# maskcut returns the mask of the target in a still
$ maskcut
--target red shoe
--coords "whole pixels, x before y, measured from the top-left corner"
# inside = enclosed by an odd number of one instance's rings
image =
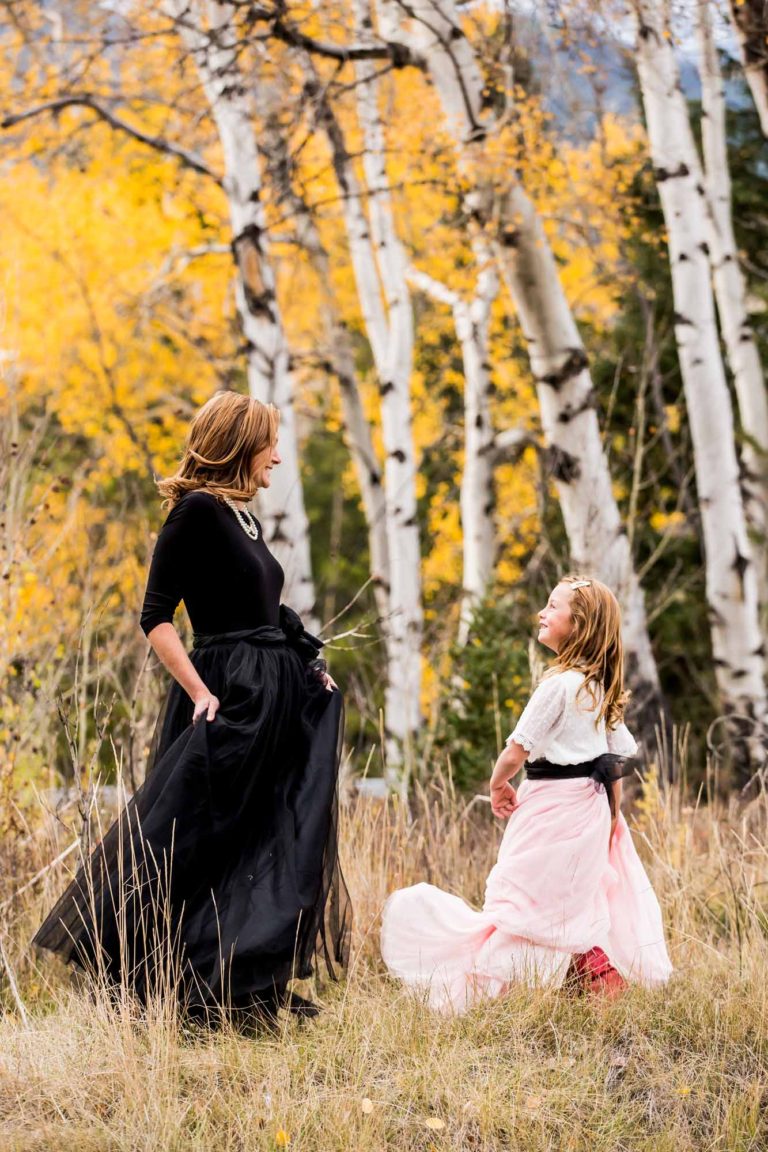
[[[626,982],[617,970],[611,964],[606,954],[602,949],[595,947],[584,953],[573,955],[573,964],[575,973],[584,990],[589,993],[598,993],[614,995],[626,988]]]

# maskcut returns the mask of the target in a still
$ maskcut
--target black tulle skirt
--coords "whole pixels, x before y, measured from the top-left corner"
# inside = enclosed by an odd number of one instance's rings
[[[279,628],[263,628],[197,640],[190,658],[206,685],[222,702],[216,719],[191,725],[192,703],[178,684],[171,687],[158,721],[145,780],[36,933],[35,943],[113,981],[125,984],[142,1000],[171,992],[188,1007],[237,1006],[282,994],[291,979],[304,979],[319,969],[335,979],[348,958],[351,910],[337,855],[337,780],[344,706],[339,691],[329,692]]]

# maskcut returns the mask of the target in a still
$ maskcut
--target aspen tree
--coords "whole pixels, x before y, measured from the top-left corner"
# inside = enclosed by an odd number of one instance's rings
[[[384,713],[387,775],[391,782],[404,786],[407,773],[407,752],[420,725],[422,612],[421,591],[421,561],[415,485],[416,469],[410,407],[413,346],[413,316],[407,280],[407,260],[397,233],[385,161],[384,134],[378,108],[378,84],[374,67],[367,60],[355,65],[357,111],[364,139],[363,176],[361,181],[346,143],[345,133],[325,88],[316,73],[309,54],[303,54],[306,93],[315,103],[315,118],[328,139],[335,176],[340,190],[348,247],[360,308],[375,368],[380,404],[382,437],[385,455],[383,495],[388,567],[388,608],[382,624],[387,660]],[[354,13],[365,44],[370,42],[370,20],[366,8],[358,7]]]
[[[416,497],[416,461],[411,418],[411,380],[414,339],[412,305],[407,280],[408,261],[398,234],[385,160],[385,136],[378,105],[379,89],[375,65],[363,59],[355,64],[358,115],[364,138],[363,166],[368,213],[368,228],[361,227],[362,221],[351,222],[350,244],[359,249],[352,261],[359,276],[362,264],[368,264],[365,292],[369,304],[364,309],[378,381],[385,460],[385,498],[390,584],[387,655],[388,668],[385,713],[389,773],[398,773],[421,721],[421,649],[423,625],[420,537]],[[370,7],[366,0],[354,0],[355,25],[362,43],[372,40]],[[374,303],[370,274],[377,275]]]
[[[371,578],[378,612],[386,639],[389,608],[390,578],[385,494],[382,469],[374,448],[372,427],[365,413],[352,342],[333,283],[331,258],[318,230],[313,211],[302,194],[294,187],[286,135],[279,125],[274,125],[267,114],[264,147],[271,159],[270,173],[277,187],[281,203],[290,209],[298,241],[307,253],[316,273],[321,292],[320,313],[326,340],[329,365],[339,384],[344,426],[361,496],[368,537]]]
[[[734,437],[734,420],[719,343],[710,265],[707,195],[673,49],[661,0],[633,0],[638,36],[636,57],[651,153],[667,232],[675,312],[675,332],[692,440],[705,555],[707,596],[716,679],[724,712],[730,716],[743,715],[761,725],[765,715],[765,661],[759,623],[757,581],[747,530]]]
[[[724,86],[713,33],[711,0],[698,0],[697,21],[702,92],[702,135],[704,162],[704,181],[708,202],[709,229],[708,234],[716,301],[721,330],[733,379],[744,436],[741,451],[745,474],[744,487],[746,516],[756,538],[753,543],[757,568],[760,600],[763,606],[768,602],[768,580],[766,574],[766,533],[768,526],[768,398],[758,349],[748,313],[746,284],[741,270],[733,225],[731,186],[727,147]],[[696,147],[691,138],[686,145],[690,150]]]
[[[489,356],[489,326],[492,306],[498,292],[498,277],[492,255],[481,236],[475,236],[472,245],[479,267],[473,294],[469,300],[423,271],[411,269],[410,281],[432,298],[449,306],[452,310],[457,337],[461,346],[464,377],[464,452],[460,497],[462,530],[462,598],[457,642],[462,645],[467,641],[473,613],[483,598],[492,577],[496,546],[493,475],[497,449],[490,403],[491,380]]]

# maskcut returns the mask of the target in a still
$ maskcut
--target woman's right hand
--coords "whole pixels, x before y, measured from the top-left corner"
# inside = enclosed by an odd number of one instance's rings
[[[214,719],[220,706],[220,700],[213,694],[206,691],[198,694],[194,699],[194,708],[192,722],[194,725],[204,717],[208,723]]]

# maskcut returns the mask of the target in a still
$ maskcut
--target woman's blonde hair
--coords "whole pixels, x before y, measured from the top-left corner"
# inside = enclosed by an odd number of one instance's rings
[[[274,406],[235,392],[223,391],[215,394],[196,414],[192,420],[180,466],[174,475],[156,482],[165,506],[172,506],[187,492],[202,488],[219,497],[237,500],[250,500],[257,490],[256,476],[258,469],[268,462],[277,439],[280,413]]]
[[[581,689],[586,689],[598,711],[596,724],[604,717],[607,727],[612,728],[622,721],[629,694],[624,688],[624,666],[620,608],[614,593],[605,584],[589,575],[570,574],[563,577],[558,583],[571,586],[570,611],[574,626],[550,671],[555,672],[576,669],[584,673],[585,679]]]

